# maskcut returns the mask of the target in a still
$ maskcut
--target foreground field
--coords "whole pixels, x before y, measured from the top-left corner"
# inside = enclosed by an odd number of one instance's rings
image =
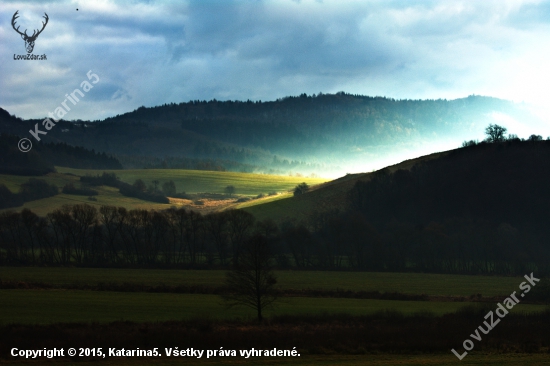
[[[480,303],[465,301],[411,301],[326,297],[313,297],[311,289],[395,292],[414,294],[424,293],[436,296],[466,296],[481,293],[485,296],[508,295],[517,289],[523,278],[504,277],[387,273],[277,271],[281,290],[303,290],[311,296],[282,296],[275,307],[264,312],[265,322],[257,323],[253,309],[239,307],[228,309],[218,295],[201,293],[132,292],[132,284],[215,288],[223,283],[225,271],[9,267],[0,267],[0,279],[3,284],[20,284],[23,289],[0,289],[0,364],[36,365],[47,364],[69,365],[75,363],[101,365],[171,365],[183,363],[193,365],[453,365],[460,361],[449,351],[453,347],[459,349],[463,341],[483,320],[488,309],[496,309],[496,302]],[[550,317],[547,306],[522,303],[515,306],[497,328],[476,345],[475,351],[460,362],[467,365],[549,364],[547,323]],[[205,359],[164,357],[148,358],[135,357],[39,359],[33,362],[19,361],[9,355],[10,348],[35,349],[59,347],[106,347],[151,349],[176,346],[180,348],[215,349],[289,349],[296,347],[301,353],[301,357],[220,357]],[[74,289],[100,283],[122,286],[124,292]],[[52,289],[39,284],[56,285]]]
[[[280,288],[285,289],[303,290],[308,289],[393,292],[447,296],[467,296],[480,294],[486,296],[508,295],[517,289],[523,278],[509,277],[432,274],[405,273],[306,271],[276,271]],[[99,283],[130,284],[141,284],[147,286],[156,286],[160,285],[175,286],[179,285],[216,287],[222,285],[226,271],[216,270],[150,270],[128,269],[89,268],[4,267],[0,267],[0,280],[9,281],[39,282],[60,285],[84,284],[95,285]]]
[[[177,320],[196,318],[229,319],[253,317],[253,311],[241,308],[226,309],[219,296],[208,294],[132,292],[94,291],[69,289],[90,286],[119,286],[130,289],[134,285],[150,287],[158,286],[200,288],[217,288],[223,284],[225,271],[203,270],[163,270],[15,267],[0,267],[0,280],[4,282],[29,284],[31,289],[18,289],[0,290],[0,323],[48,324],[59,322],[108,322],[120,320],[142,322]],[[277,271],[279,290],[309,293],[316,290],[327,291],[378,291],[383,293],[424,294],[434,296],[462,296],[466,298],[473,294],[481,294],[486,297],[507,295],[516,290],[523,278],[454,275],[350,272],[293,271]],[[405,301],[370,299],[307,297],[283,297],[277,307],[267,311],[265,315],[310,315],[343,313],[353,315],[363,315],[385,310],[397,311],[407,314],[426,312],[441,315],[454,312],[465,305],[472,304],[467,301]],[[543,311],[546,306],[519,304],[514,311],[527,313]],[[33,283],[54,285],[55,290],[32,289]]]
[[[254,319],[255,311],[245,308],[235,308],[227,309],[218,295],[190,294],[147,293],[96,291],[62,290],[0,290],[0,324],[39,324],[96,322],[105,323],[117,321],[150,322],[197,319],[227,320],[232,319]],[[431,313],[436,316],[452,313],[463,307],[475,303],[459,302],[401,301],[360,299],[292,297],[280,299],[275,309],[269,309],[265,312],[266,318],[275,315],[313,315],[344,314],[355,316],[372,314],[387,310],[400,312],[406,315],[418,313]],[[513,313],[532,313],[545,311],[546,307],[542,305],[518,304]]]

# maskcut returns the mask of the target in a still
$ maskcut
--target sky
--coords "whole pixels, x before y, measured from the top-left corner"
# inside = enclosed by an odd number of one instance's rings
[[[0,106],[12,114],[25,118],[42,118],[65,102],[65,95],[82,86],[90,69],[98,78],[63,118],[67,120],[87,119],[95,120],[131,111],[139,107],[200,100],[256,100],[269,101],[291,95],[344,92],[373,96],[383,96],[399,99],[455,99],[474,94],[490,96],[527,103],[548,122],[550,113],[546,106],[550,81],[550,1],[522,0],[497,0],[357,1],[349,0],[213,1],[8,1],[4,0],[0,8]],[[46,55],[47,60],[15,60],[17,56],[27,54],[24,42],[12,27],[11,20],[17,10],[19,16],[16,25],[32,34],[32,30],[41,28],[45,12],[49,18],[48,24],[36,40],[33,55]]]

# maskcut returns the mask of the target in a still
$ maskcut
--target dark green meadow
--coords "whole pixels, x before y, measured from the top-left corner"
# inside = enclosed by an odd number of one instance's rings
[[[522,277],[438,274],[408,273],[323,271],[292,271],[276,271],[279,287],[283,289],[305,290],[309,289],[392,292],[447,296],[467,296],[480,294],[484,296],[509,295],[523,281]],[[177,270],[92,268],[42,267],[0,267],[0,280],[7,281],[39,282],[65,286],[74,284],[81,285],[95,285],[99,283],[132,284],[140,284],[148,286],[166,285],[170,286],[185,285],[215,287],[221,285],[224,279],[225,272],[220,270]]]
[[[0,276],[4,289],[0,291],[0,323],[48,324],[63,322],[93,322],[106,323],[116,321],[151,322],[199,318],[218,319],[252,319],[255,313],[247,308],[226,308],[216,290],[223,285],[225,272],[220,270],[177,270],[39,267],[0,267]],[[404,314],[431,313],[437,316],[455,312],[462,307],[473,304],[469,299],[475,299],[479,293],[484,297],[507,296],[522,282],[522,278],[510,277],[399,273],[304,271],[276,271],[279,290],[288,296],[283,296],[276,307],[267,311],[267,316],[280,315],[299,315],[346,314],[357,316],[371,314],[386,310],[398,311]],[[404,301],[367,298],[354,298],[353,293],[362,292],[396,293],[415,295],[425,294],[431,296],[431,301]],[[519,304],[515,311],[525,313],[544,311],[545,305]],[[333,295],[347,292],[353,294],[341,297]]]
[[[254,320],[255,312],[243,307],[227,309],[218,295],[97,291],[67,290],[0,290],[2,301],[0,307],[0,324],[18,323],[23,324],[80,323],[92,322],[105,323],[117,321],[150,322],[197,319],[228,320],[233,319]],[[465,306],[474,304],[469,302],[400,301],[390,300],[335,298],[290,297],[282,299],[275,308],[266,311],[266,316],[283,315],[300,316],[342,314],[355,316],[368,315],[387,310],[396,311],[406,315],[418,313],[430,313],[437,316],[455,312]],[[529,305],[519,304],[515,311],[528,313],[543,311],[546,307],[542,305]]]

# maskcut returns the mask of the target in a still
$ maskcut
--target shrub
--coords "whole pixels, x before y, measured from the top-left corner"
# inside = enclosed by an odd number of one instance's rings
[[[478,144],[478,141],[474,140],[469,140],[471,141],[465,141],[462,143],[462,147],[466,147],[475,146]]]
[[[235,187],[233,185],[229,185],[225,187],[225,190],[224,190],[227,195],[229,195],[229,197],[233,197],[232,196],[235,192]]]
[[[162,192],[167,196],[171,196],[172,198],[175,194],[176,196],[176,188],[175,183],[171,180],[162,184]]]
[[[137,180],[138,184],[131,185],[123,182],[119,182],[119,191],[123,196],[133,197],[148,201],[160,203],[169,203],[169,199],[165,196],[159,193],[152,193],[140,190],[143,186]]]
[[[294,196],[302,195],[308,191],[309,191],[309,186],[307,183],[303,182],[302,182],[295,187],[294,192]]]
[[[81,177],[80,180],[82,182],[94,186],[99,186],[103,185],[118,188],[120,182],[118,178],[115,173],[108,173],[104,172],[101,176],[98,175],[94,177],[89,175]]]
[[[54,196],[58,194],[58,190],[57,186],[48,184],[45,180],[41,179],[31,178],[26,182],[21,185],[20,194],[24,201],[29,201],[36,200],[40,199]]]
[[[528,141],[542,141],[543,139],[541,135],[539,135],[533,134],[529,136]]]

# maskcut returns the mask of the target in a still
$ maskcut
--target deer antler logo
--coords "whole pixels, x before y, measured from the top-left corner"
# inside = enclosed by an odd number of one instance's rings
[[[49,19],[47,14],[45,12],[45,22],[42,22],[43,25],[41,30],[35,30],[31,36],[27,35],[27,29],[23,34],[19,29],[18,25],[16,29],[16,20],[19,16],[18,15],[18,11],[16,11],[12,18],[12,26],[15,31],[20,34],[22,38],[25,42],[25,46],[28,54],[32,53],[36,39],[41,32],[43,31],[47,24]]]

